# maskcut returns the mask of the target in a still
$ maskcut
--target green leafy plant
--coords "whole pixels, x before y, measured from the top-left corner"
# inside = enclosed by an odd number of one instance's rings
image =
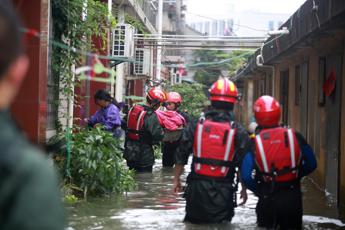
[[[103,127],[99,126],[91,129],[85,128],[78,131],[74,136],[71,159],[71,176],[74,184],[75,184],[83,190],[85,199],[88,194],[95,195],[117,193],[127,192],[135,188],[136,184],[134,180],[134,172],[126,168],[122,155],[122,151],[120,147],[120,141],[114,138],[111,133],[103,130]]]
[[[155,159],[162,159],[162,148],[161,144],[157,145],[154,145],[153,147]]]
[[[109,16],[107,4],[101,1],[95,0],[59,0],[51,2],[52,14],[52,27],[53,41],[49,44],[52,44],[52,56],[51,63],[52,69],[51,71],[53,88],[55,93],[54,98],[58,101],[78,99],[74,93],[74,88],[80,85],[80,81],[74,79],[74,74],[71,67],[77,67],[85,64],[87,56],[82,53],[88,53],[92,52],[101,54],[105,52],[107,48],[107,43],[108,31],[116,26],[116,22],[114,16]],[[53,103],[55,107],[60,107],[61,103]],[[68,117],[68,115],[59,113],[59,116]],[[74,100],[76,107],[79,100]],[[60,133],[64,127],[60,127]]]
[[[78,197],[76,197],[76,196],[72,194],[73,195],[66,195],[64,198],[64,202],[71,204],[76,203],[78,201]]]
[[[194,63],[191,68],[195,68],[197,69],[194,76],[194,80],[202,84],[209,86],[218,79],[222,71],[227,71],[229,76],[234,75],[239,68],[245,63],[248,58],[253,52],[247,51],[234,51],[228,52],[217,50],[218,51],[208,50],[198,50],[193,53],[194,59]]]
[[[191,84],[185,83],[181,83],[183,84],[178,84],[171,86],[167,87],[167,91],[172,91],[180,93],[183,99],[183,101],[180,108],[181,110],[186,112],[190,115],[195,118],[198,118],[203,109],[208,101],[208,100],[205,94],[205,90],[207,90],[207,87],[206,87],[201,84],[195,83]]]

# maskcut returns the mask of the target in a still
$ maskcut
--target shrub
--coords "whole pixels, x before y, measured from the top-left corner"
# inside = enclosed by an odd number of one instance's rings
[[[177,92],[182,96],[183,100],[183,101],[180,108],[182,111],[185,111],[194,118],[198,118],[200,115],[205,106],[208,101],[208,100],[205,94],[205,88],[206,87],[201,84],[195,83],[191,84],[185,83],[181,83],[183,84],[178,84],[171,86],[167,87],[167,91],[172,91]]]
[[[86,198],[88,194],[93,196],[106,194],[127,192],[133,190],[136,186],[134,179],[134,172],[128,169],[125,165],[122,155],[121,143],[119,139],[114,138],[111,133],[103,130],[103,127],[99,126],[93,128],[82,128],[74,133],[71,142],[71,148],[70,165],[67,171],[71,174],[65,176],[65,181],[67,184],[71,184],[83,191],[84,197]],[[61,157],[54,157],[60,161],[57,164],[62,172],[66,164],[66,158],[61,156],[63,154],[56,154]],[[74,190],[78,192],[78,189]]]

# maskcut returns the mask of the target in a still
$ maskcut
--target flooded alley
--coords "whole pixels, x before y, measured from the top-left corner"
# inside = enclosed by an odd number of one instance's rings
[[[157,230],[187,230],[260,229],[257,225],[281,229],[345,229],[345,0],[50,0],[0,0],[0,230],[16,229],[25,230]],[[233,217],[230,223],[223,223]]]
[[[173,169],[169,168],[163,168],[160,164],[156,164],[153,174],[138,174],[136,178],[138,182],[138,190],[127,194],[127,195],[108,198],[95,198],[91,199],[87,202],[82,201],[73,205],[68,205],[69,226],[68,230],[115,229],[183,229],[187,230],[198,229],[257,229],[256,224],[255,207],[257,200],[255,196],[250,192],[246,205],[235,208],[235,216],[230,224],[219,224],[197,225],[183,222],[185,211],[185,202],[181,194],[177,195],[172,192]],[[303,182],[304,199],[304,210],[303,223],[304,229],[345,229],[345,222],[338,219],[338,210],[330,204],[322,192],[313,184],[311,179],[305,178]],[[185,180],[189,166],[185,166],[186,171],[183,176]]]

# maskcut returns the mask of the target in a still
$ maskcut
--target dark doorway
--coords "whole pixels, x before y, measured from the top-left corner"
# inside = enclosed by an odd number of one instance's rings
[[[281,71],[280,74],[280,102],[282,109],[282,121],[284,125],[288,125],[288,109],[289,85],[289,71],[287,70],[285,71]]]
[[[300,117],[300,131],[303,135],[306,139],[308,134],[308,132],[307,134],[308,120],[308,72],[308,62],[304,62],[301,66],[300,71]]]

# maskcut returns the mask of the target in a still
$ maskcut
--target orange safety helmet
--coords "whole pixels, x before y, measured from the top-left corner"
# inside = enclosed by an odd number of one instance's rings
[[[253,108],[256,121],[260,126],[266,127],[277,126],[279,123],[280,118],[281,114],[281,109],[279,104],[277,100],[270,96],[265,95],[260,97],[255,101],[254,108]]]
[[[169,92],[167,96],[167,101],[165,102],[170,102],[179,104],[182,103],[182,99],[181,95],[177,92]]]
[[[238,95],[238,91],[236,85],[231,81],[226,78],[222,78],[222,79],[217,80],[211,87],[209,91],[210,93],[210,100],[213,101],[219,101],[231,103],[235,103],[237,99]]]
[[[153,103],[162,103],[166,101],[166,94],[161,90],[157,88],[152,88],[148,91],[147,96]]]

